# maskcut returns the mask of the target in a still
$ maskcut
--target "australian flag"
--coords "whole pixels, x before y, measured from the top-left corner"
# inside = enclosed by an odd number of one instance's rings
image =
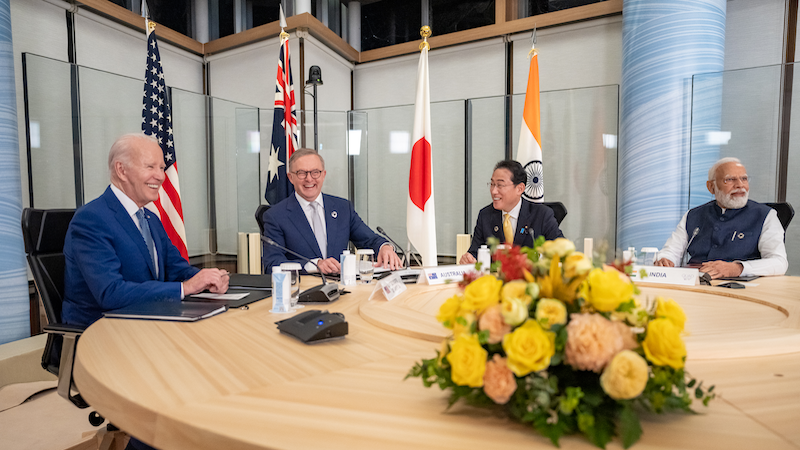
[[[293,191],[293,187],[289,182],[287,175],[288,160],[298,147],[298,133],[295,98],[291,69],[288,40],[288,34],[281,36],[281,45],[278,63],[274,109],[274,114],[265,197],[269,204],[274,205],[289,196]]]

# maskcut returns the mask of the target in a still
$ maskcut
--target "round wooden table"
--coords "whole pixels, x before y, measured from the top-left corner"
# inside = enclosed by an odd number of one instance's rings
[[[89,327],[79,341],[75,366],[75,381],[83,397],[101,414],[128,433],[160,449],[410,449],[508,449],[553,448],[548,440],[496,411],[460,405],[446,410],[447,394],[436,388],[424,389],[419,379],[402,380],[416,360],[433,357],[446,331],[433,319],[440,304],[457,291],[455,286],[412,286],[392,302],[368,299],[373,286],[360,286],[330,305],[305,307],[343,312],[351,329],[346,339],[309,345],[279,333],[274,323],[289,316],[272,314],[270,299],[196,323],[102,319]],[[685,288],[642,285],[642,302],[662,294],[678,301],[687,311],[688,370],[696,377],[716,386],[720,397],[707,408],[696,404],[699,415],[642,415],[644,435],[635,448],[690,448],[703,449],[768,448],[800,448],[800,304],[800,277],[760,278],[741,290],[701,286]],[[583,437],[575,436],[561,439],[562,448],[594,448]],[[619,449],[618,440],[608,446]]]

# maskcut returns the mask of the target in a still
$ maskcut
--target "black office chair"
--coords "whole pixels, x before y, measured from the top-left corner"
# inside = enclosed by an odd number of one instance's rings
[[[776,210],[778,218],[782,225],[785,231],[787,229],[793,218],[795,213],[793,208],[789,202],[781,202],[777,203],[766,203],[766,205]]]
[[[568,213],[566,208],[562,202],[543,202],[542,204],[550,207],[553,211],[558,224],[560,225],[563,220]]]
[[[266,211],[272,206],[268,205],[259,205],[255,213],[255,218],[258,224],[260,231],[261,235],[264,235],[264,229],[263,216]]]
[[[84,327],[63,324],[61,320],[61,312],[64,293],[64,281],[65,259],[63,253],[63,247],[68,227],[75,212],[75,209],[56,209],[48,210],[25,208],[21,219],[23,238],[28,261],[37,291],[42,301],[49,324],[43,328],[49,334],[42,358],[42,368],[58,376],[57,393],[67,399],[79,408],[85,408],[89,406],[79,394],[71,395],[75,389],[72,373],[75,351],[78,339],[84,330]]]

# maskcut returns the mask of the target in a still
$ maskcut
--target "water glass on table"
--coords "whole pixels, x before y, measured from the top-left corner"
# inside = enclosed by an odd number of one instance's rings
[[[374,274],[375,259],[374,250],[370,249],[358,249],[356,252],[359,275],[364,284],[371,282]]]

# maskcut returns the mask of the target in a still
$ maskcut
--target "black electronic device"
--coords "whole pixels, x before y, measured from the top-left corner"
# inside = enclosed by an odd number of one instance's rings
[[[731,281],[732,282],[728,282],[720,284],[717,286],[722,287],[734,289],[744,289],[745,287],[746,286],[740,283]]]
[[[274,246],[299,258],[308,263],[310,263],[317,267],[317,269],[322,279],[323,284],[308,289],[300,293],[298,298],[298,302],[303,303],[329,303],[339,299],[338,283],[328,283],[323,273],[319,270],[319,266],[310,259],[278,244],[273,240],[262,235],[261,239],[269,245]]]
[[[280,332],[286,334],[290,335],[307,344],[320,342],[344,338],[348,333],[348,324],[343,313],[331,313],[327,311],[313,310],[309,310],[296,315],[290,318],[275,322]]]

